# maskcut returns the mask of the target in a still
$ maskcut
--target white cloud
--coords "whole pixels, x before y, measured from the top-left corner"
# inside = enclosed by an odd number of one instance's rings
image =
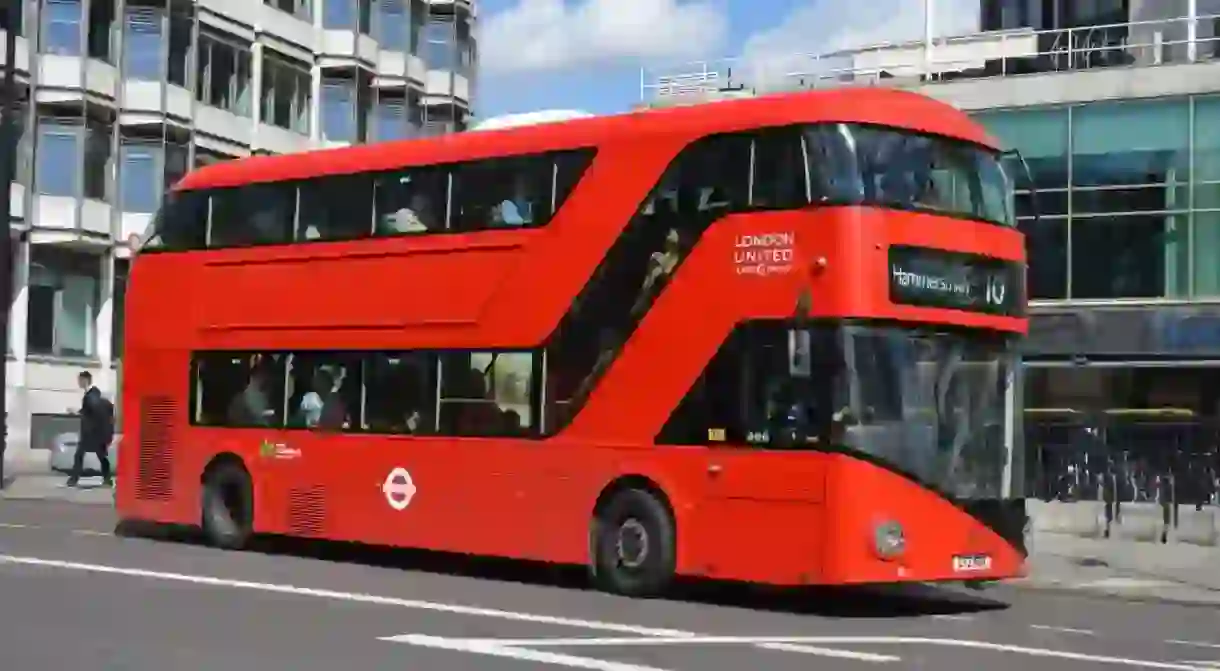
[[[580,0],[571,4],[560,0],[518,0],[515,5],[504,11],[482,17],[479,47],[481,69],[486,72],[560,71],[606,64],[637,64],[658,59],[693,58],[722,51],[728,30],[726,16],[711,2],[676,0]]]
[[[925,2],[918,0],[805,0],[775,26],[750,36],[743,47],[743,59],[757,71],[768,71],[810,64],[807,56],[922,39],[925,31]],[[976,0],[933,0],[933,32],[938,37],[978,32],[980,23],[980,3]]]

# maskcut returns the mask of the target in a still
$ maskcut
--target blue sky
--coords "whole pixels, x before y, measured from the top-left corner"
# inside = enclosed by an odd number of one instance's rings
[[[743,56],[748,62],[774,64],[803,53],[817,53],[920,38],[924,30],[924,3],[919,0],[479,0],[480,64],[476,104],[478,117],[550,109],[578,109],[598,113],[623,112],[640,100],[640,67],[672,73],[690,70],[693,63]],[[977,29],[979,0],[934,0],[934,27],[937,34],[959,34]]]

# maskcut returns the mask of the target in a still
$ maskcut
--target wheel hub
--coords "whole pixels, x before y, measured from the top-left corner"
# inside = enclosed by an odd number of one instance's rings
[[[621,524],[618,530],[616,547],[619,564],[625,567],[633,569],[641,566],[647,558],[649,550],[649,541],[647,531],[639,521],[634,519],[628,519]]]

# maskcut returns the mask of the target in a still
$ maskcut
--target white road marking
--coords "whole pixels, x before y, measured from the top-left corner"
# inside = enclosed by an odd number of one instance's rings
[[[842,659],[848,659],[865,662],[884,663],[901,661],[901,657],[893,655],[864,652],[825,647],[782,642],[763,642],[750,645],[757,648],[774,651],[803,654]]]
[[[1220,649],[1220,643],[1203,642],[1183,640],[1176,640],[1172,639],[1170,640],[1166,640],[1165,643],[1182,646],[1215,649]]]
[[[1104,589],[1135,590],[1171,587],[1176,584],[1168,581],[1118,577],[1112,577],[1097,580],[1079,583],[1074,586],[1079,589]]]
[[[74,529],[69,532],[74,535],[101,537],[109,537],[115,535],[111,532],[82,529]]]
[[[973,621],[973,616],[963,615],[938,614],[930,616],[932,619],[954,621]]]
[[[19,529],[36,528],[29,525],[24,524],[8,523],[0,523],[0,528],[13,529]]]
[[[562,655],[553,659],[543,659],[547,652],[531,649],[537,647],[563,647],[550,644],[551,639],[528,640],[521,644],[511,640],[506,642],[495,639],[467,639],[439,637],[415,634],[402,634],[378,639],[383,641],[439,649],[522,659],[578,668],[591,668],[628,671],[647,667],[624,666],[618,663],[593,658]],[[775,651],[806,654],[865,662],[882,663],[901,661],[900,657],[892,655],[861,652],[780,642],[771,642],[764,638],[756,647]],[[654,637],[623,639],[605,639],[616,642],[626,640],[642,646],[664,645],[673,640],[698,643],[720,637],[706,637],[692,636],[673,639]],[[588,641],[597,639],[552,639],[563,642],[574,640]],[[587,664],[607,664],[612,666],[587,666]],[[752,641],[743,639],[742,643],[753,645]]]
[[[668,671],[657,667],[646,666],[557,653],[502,646],[482,641],[470,641],[418,635],[407,635],[401,642],[417,646],[459,652],[473,653],[532,662],[600,671]]]
[[[1178,663],[1192,665],[1200,669],[1220,669],[1220,661],[1211,661],[1207,660],[1199,661],[1183,660]]]
[[[1039,630],[1090,636],[1096,635],[1094,631],[1085,629],[1035,624],[1030,624],[1029,627],[1033,629]]]
[[[1095,663],[1174,671],[1199,671],[1199,667],[1180,663],[1151,661],[980,641],[943,638],[899,636],[761,637],[733,636],[716,636],[694,637],[682,637],[508,639],[444,639],[452,645],[461,645],[468,649],[483,646],[515,648],[564,647],[627,647],[631,646],[745,644],[754,645],[772,643],[784,643],[818,645],[921,645],[982,650]],[[414,640],[412,635],[380,639],[402,642]]]
[[[218,578],[214,577],[164,572],[87,563],[8,555],[0,555],[0,563],[42,567],[227,588],[266,592],[359,603],[397,607],[461,615],[584,629],[656,638],[701,638],[699,633],[678,630],[654,628],[628,624],[570,618],[374,595],[300,587],[289,585]],[[875,661],[883,657],[888,661],[899,661],[898,657],[840,650],[820,651],[811,646],[803,646],[802,653]],[[790,647],[787,652],[799,652]],[[774,643],[789,643],[781,640]]]

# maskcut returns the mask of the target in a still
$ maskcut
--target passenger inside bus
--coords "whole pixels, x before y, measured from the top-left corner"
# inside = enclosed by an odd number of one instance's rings
[[[269,426],[275,419],[275,411],[268,400],[267,386],[271,377],[270,366],[260,359],[256,359],[252,366],[248,382],[243,391],[232,399],[227,412],[229,423],[236,426]]]
[[[532,223],[533,204],[529,186],[523,176],[517,175],[514,179],[511,192],[492,209],[492,226],[520,226]]]
[[[378,221],[378,228],[380,233],[415,233],[439,229],[438,220],[426,194],[416,192],[410,195],[404,206],[381,216]]]
[[[320,367],[314,372],[311,389],[302,397],[298,409],[298,425],[308,428],[317,428],[340,429],[347,425],[347,409],[342,397],[342,386],[345,376],[340,375],[339,380],[324,368]]]

